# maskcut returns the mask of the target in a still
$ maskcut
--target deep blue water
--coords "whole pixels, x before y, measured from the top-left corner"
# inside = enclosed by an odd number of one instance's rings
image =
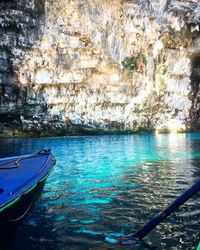
[[[29,139],[0,139],[0,157],[32,153],[44,148],[50,148],[57,159],[57,163],[45,186],[42,199],[38,204],[33,213],[8,249],[16,250],[49,249],[59,250],[90,249],[100,250],[105,249],[150,249],[157,247],[156,249],[195,249],[200,239],[200,195],[198,194],[179,209],[143,239],[147,245],[141,243],[132,247],[116,246],[105,241],[105,237],[111,234],[118,235],[124,235],[132,233],[170,203],[174,198],[200,179],[200,134],[187,134],[169,135],[165,134],[157,135],[146,134],[142,135],[123,135],[95,136]]]

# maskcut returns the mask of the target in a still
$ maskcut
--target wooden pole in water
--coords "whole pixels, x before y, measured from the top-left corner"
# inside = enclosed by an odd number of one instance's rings
[[[129,236],[121,238],[119,241],[119,244],[127,245],[131,244],[135,244],[136,242],[141,240],[159,224],[172,213],[179,207],[183,204],[189,199],[197,193],[200,189],[200,181],[199,181],[192,186],[192,187],[187,190],[181,195],[176,198],[169,206],[158,214],[135,233]],[[198,250],[200,250],[200,246],[199,244]]]

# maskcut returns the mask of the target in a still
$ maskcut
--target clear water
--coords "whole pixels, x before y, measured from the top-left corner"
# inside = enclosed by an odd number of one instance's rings
[[[82,250],[89,249],[175,249],[195,249],[200,239],[200,195],[198,194],[179,209],[148,235],[144,239],[145,243],[127,247],[115,245],[105,241],[105,237],[111,235],[119,236],[132,233],[170,203],[175,197],[200,179],[200,134],[156,135],[122,135],[100,136],[71,137],[36,139],[0,139],[0,157],[30,153],[46,148],[51,148],[57,159],[57,163],[54,170],[48,179],[44,190],[43,197],[26,223],[8,249],[19,250],[46,249],[71,250],[78,249]]]

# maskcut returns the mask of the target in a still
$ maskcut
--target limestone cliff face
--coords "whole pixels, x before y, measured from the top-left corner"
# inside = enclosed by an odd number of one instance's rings
[[[54,135],[71,133],[116,132],[134,132],[140,130],[155,131],[184,131],[199,128],[200,116],[199,96],[200,68],[200,5],[198,1],[170,0],[151,1],[145,0],[101,0],[52,0],[10,1],[1,1],[0,20],[1,35],[0,46],[0,75],[1,93],[0,114],[2,135],[23,134]]]

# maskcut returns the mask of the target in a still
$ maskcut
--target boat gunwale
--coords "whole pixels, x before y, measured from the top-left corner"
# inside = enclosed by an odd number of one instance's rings
[[[43,181],[49,176],[52,171],[53,167],[55,164],[55,159],[51,152],[45,152],[46,155],[48,155],[46,160],[45,161],[44,166],[43,164],[42,169],[39,174],[40,176],[40,177],[35,183],[30,186],[26,185],[26,187],[22,187],[24,188],[19,191],[23,191],[20,194],[18,194],[14,195],[12,199],[5,203],[1,206],[0,207],[0,213],[1,213],[5,210],[13,205],[18,201],[19,201],[21,197],[27,194],[36,188],[39,183]],[[16,159],[21,157],[14,157],[4,158],[5,160],[8,159]],[[45,170],[47,165],[50,161],[49,167],[47,168],[51,169],[47,172],[48,171],[43,171]],[[30,156],[32,155],[25,155],[22,157]],[[36,180],[38,176],[38,174],[34,179]],[[3,158],[0,159],[1,161]],[[24,191],[21,190],[25,189]],[[18,191],[17,193],[19,193]]]
[[[13,205],[19,201],[22,197],[23,196],[29,193],[37,187],[37,185],[46,179],[47,179],[47,178],[50,174],[52,171],[52,167],[49,172],[42,177],[41,178],[41,179],[26,190],[25,192],[18,196],[13,199],[1,207],[0,208],[0,213],[1,213],[5,210]]]

